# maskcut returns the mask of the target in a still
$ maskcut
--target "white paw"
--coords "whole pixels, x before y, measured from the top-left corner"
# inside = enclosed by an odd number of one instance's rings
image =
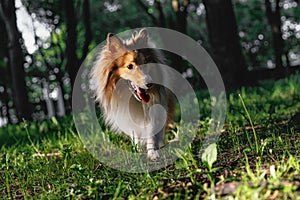
[[[159,159],[160,157],[160,151],[158,150],[151,149],[147,151],[147,156],[149,160],[154,161]]]

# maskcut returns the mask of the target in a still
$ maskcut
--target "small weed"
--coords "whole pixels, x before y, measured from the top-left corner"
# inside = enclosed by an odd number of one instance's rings
[[[255,151],[257,155],[259,152],[259,148],[257,136],[255,128],[250,115],[242,97],[240,93],[239,96],[239,97],[241,101],[243,108],[245,111],[247,115],[247,117],[249,121],[253,132],[255,145]],[[250,145],[252,148],[252,142],[250,140],[250,136],[249,138],[248,132],[246,132],[247,134],[247,138]]]

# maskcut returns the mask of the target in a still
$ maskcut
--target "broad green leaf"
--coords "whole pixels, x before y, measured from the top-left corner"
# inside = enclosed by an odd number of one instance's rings
[[[213,164],[217,159],[217,146],[214,142],[213,144],[210,144],[204,151],[201,158],[202,160],[202,162],[206,162],[208,164],[209,168],[211,168]]]

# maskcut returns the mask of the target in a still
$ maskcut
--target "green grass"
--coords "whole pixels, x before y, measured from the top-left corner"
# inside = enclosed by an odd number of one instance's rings
[[[59,118],[41,122],[23,123],[16,125],[10,125],[0,130],[0,197],[4,199],[92,199],[160,199],[164,198],[175,199],[211,198],[224,199],[295,199],[300,198],[300,75],[296,74],[286,79],[275,81],[265,81],[258,87],[244,88],[228,93],[228,106],[226,124],[216,145],[211,146],[211,151],[207,150],[204,157],[199,154],[204,135],[210,123],[209,115],[210,102],[205,92],[198,93],[202,116],[197,129],[197,135],[190,147],[174,164],[154,172],[136,174],[117,171],[103,164],[89,154],[85,149],[77,134],[71,117]],[[125,140],[120,146],[128,150],[135,150],[127,138],[110,135],[110,139],[117,144]],[[217,151],[217,160],[214,159],[215,147]]]

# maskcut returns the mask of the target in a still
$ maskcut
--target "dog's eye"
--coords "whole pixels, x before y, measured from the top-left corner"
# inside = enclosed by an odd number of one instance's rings
[[[126,67],[130,70],[131,70],[135,67],[131,64],[130,64]]]

